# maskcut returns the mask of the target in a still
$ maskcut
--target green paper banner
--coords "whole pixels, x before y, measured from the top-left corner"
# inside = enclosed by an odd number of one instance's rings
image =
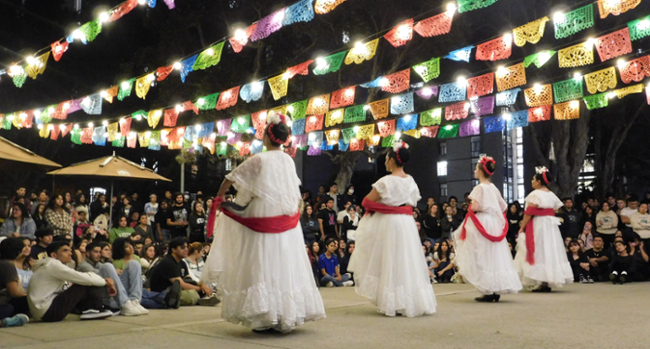
[[[365,106],[363,105],[358,105],[360,106],[356,106],[350,107],[345,109],[344,119],[343,122],[345,123],[364,122],[366,119],[366,113]]]
[[[306,115],[306,111],[308,103],[309,100],[304,100],[302,101],[301,101],[290,104],[289,108],[289,112],[293,120],[305,119]]]
[[[456,125],[447,125],[443,127],[442,126],[439,130],[438,138],[444,139],[447,138],[454,138],[458,135],[459,129],[459,124],[454,124]]]
[[[554,18],[555,36],[556,39],[562,39],[594,26],[594,14],[593,3],[564,14],[563,18]]]
[[[645,37],[650,36],[650,16],[647,16],[640,19],[628,22],[628,26],[630,34],[631,41],[638,40]]]
[[[356,137],[356,132],[353,128],[342,129],[341,133],[343,137],[343,140],[346,144],[351,142],[350,141],[350,140]]]
[[[385,148],[392,147],[394,142],[394,135],[390,135],[388,136],[383,138],[381,146]]]
[[[588,110],[592,110],[597,109],[604,108],[608,106],[608,96],[607,98],[608,93],[600,93],[602,94],[598,94],[584,97],[584,100],[586,104]]]
[[[440,74],[440,58],[438,57],[412,67],[414,71],[420,75],[424,81],[426,83],[433,79],[437,78]]]
[[[458,0],[458,9],[459,13],[461,13],[475,10],[487,7],[497,2],[499,0]]]
[[[135,78],[126,81],[119,84],[119,91],[117,96],[118,100],[122,101],[125,98],[131,95],[133,87],[134,81],[135,83]]]
[[[553,92],[555,99],[555,103],[560,103],[581,98],[583,97],[583,82],[582,78],[578,79],[571,79],[554,83],[553,86]]]
[[[246,132],[250,126],[250,114],[248,115],[244,115],[233,118],[233,120],[231,124],[230,130],[236,133],[246,133]]]
[[[216,65],[220,62],[224,43],[223,41],[207,49],[200,53],[193,65],[193,70],[202,70]]]
[[[527,68],[532,64],[535,64],[537,68],[540,68],[552,58],[556,53],[556,51],[551,50],[547,50],[525,57],[524,62],[524,67]]]
[[[439,125],[441,124],[442,116],[442,108],[436,108],[431,110],[425,111],[420,114],[420,120],[421,126],[430,126]]]
[[[339,53],[323,58],[316,60],[317,67],[312,70],[315,75],[323,75],[329,73],[338,71],[348,51],[346,51]]]
[[[216,108],[217,100],[218,102],[219,93],[215,93],[210,95],[204,96],[198,99],[194,104],[197,107],[201,110],[211,110]]]
[[[118,147],[123,148],[125,144],[126,137],[124,136],[120,136],[122,137],[117,138],[112,142],[112,146],[114,147]]]

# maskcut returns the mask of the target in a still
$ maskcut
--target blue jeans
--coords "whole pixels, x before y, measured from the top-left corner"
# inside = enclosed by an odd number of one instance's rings
[[[336,280],[333,276],[327,275],[322,277],[320,281],[321,285],[321,286],[325,286],[328,282],[332,282],[336,287],[341,287],[343,282],[349,281],[351,277],[347,274],[343,274],[341,277],[341,281]]]
[[[128,301],[141,300],[143,291],[143,284],[141,272],[141,266],[139,262],[135,260],[129,261],[119,277],[114,266],[110,263],[104,263],[100,268],[99,275],[105,278],[110,278],[114,281],[117,291],[117,295],[114,297],[110,297],[105,289],[103,292],[103,304],[115,308],[120,308]]]
[[[141,305],[148,309],[163,309],[167,308],[165,301],[165,297],[168,291],[166,290],[159,292],[155,292],[144,289],[142,295]]]

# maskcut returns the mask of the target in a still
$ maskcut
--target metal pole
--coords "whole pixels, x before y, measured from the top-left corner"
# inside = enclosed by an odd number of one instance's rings
[[[185,190],[185,164],[183,163],[181,163],[180,183],[180,192],[184,194]]]
[[[114,189],[114,179],[112,179],[111,182],[111,190],[109,199],[106,201],[109,201],[109,216],[107,224],[109,231],[112,227],[112,218],[113,206],[112,201]]]

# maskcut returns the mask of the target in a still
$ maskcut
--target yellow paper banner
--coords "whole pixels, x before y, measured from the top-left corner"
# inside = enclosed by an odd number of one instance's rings
[[[50,124],[43,124],[42,127],[39,132],[39,136],[42,138],[48,138],[50,133],[50,126],[53,126]]]
[[[611,67],[605,69],[584,75],[584,78],[587,86],[587,90],[592,94],[599,92],[603,92],[611,88],[615,88],[617,84],[616,70],[615,67]]]
[[[288,84],[289,80],[285,77],[285,73],[272,78],[267,79],[272,92],[274,99],[277,100],[287,95],[288,88]]]
[[[149,111],[147,118],[148,123],[151,128],[156,128],[163,113],[161,109],[157,109],[159,110],[153,110]]]
[[[571,101],[554,105],[555,119],[558,120],[565,120],[578,119],[580,115],[580,102],[576,100]]]
[[[153,74],[151,74],[140,78],[136,80],[135,87],[136,95],[140,98],[145,99],[145,98],[148,93],[150,89],[151,85],[155,78]]]
[[[419,129],[411,129],[413,130],[404,131],[404,134],[408,135],[414,138],[418,139],[421,137],[421,133]]]
[[[364,61],[372,59],[376,53],[377,48],[378,46],[379,38],[364,44],[358,44],[352,49],[348,53],[344,61],[347,66],[353,63],[358,64],[362,63]]]
[[[526,84],[526,77],[524,64],[520,63],[506,68],[501,68],[497,70],[496,77],[496,81],[497,87],[499,92],[511,89],[515,87],[521,86]]]
[[[113,140],[117,139],[118,127],[118,122],[116,122],[114,123],[110,124],[107,126],[107,130],[108,136],[107,140],[110,142],[115,141]]]
[[[344,108],[339,108],[341,109],[337,109],[327,112],[325,119],[325,127],[330,127],[342,123],[344,119]]]
[[[558,53],[559,67],[564,68],[583,66],[588,65],[594,63],[594,58],[593,45],[592,41],[583,43],[559,50]]]
[[[640,93],[644,92],[644,85],[642,84],[638,84],[636,85],[635,85],[619,89],[613,91],[619,99],[621,99],[631,94]]]
[[[34,79],[40,74],[41,74],[45,71],[48,59],[51,51],[49,51],[37,57],[31,57],[28,61],[29,64],[25,67],[25,71],[28,76]]]
[[[520,47],[524,46],[528,42],[534,44],[538,43],[543,36],[546,23],[550,20],[546,16],[542,18],[531,22],[524,25],[513,30],[514,36],[514,41],[516,45]]]
[[[368,141],[372,141],[372,138],[374,135],[375,124],[371,124],[370,125],[360,126],[356,138],[360,140],[363,139]]]
[[[526,103],[528,107],[538,107],[548,105],[552,105],[553,103],[552,84],[546,85],[537,85],[524,91]]]

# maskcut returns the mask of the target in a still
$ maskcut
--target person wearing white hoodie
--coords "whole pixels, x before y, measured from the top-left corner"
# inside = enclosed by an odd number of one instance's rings
[[[75,308],[81,309],[81,320],[100,319],[112,316],[112,312],[108,310],[102,310],[102,287],[106,287],[110,296],[114,296],[117,292],[112,279],[108,278],[103,278],[94,273],[80,273],[64,265],[71,260],[73,253],[67,242],[61,241],[50,244],[47,249],[48,258],[37,261],[33,267],[34,271],[27,294],[29,307],[33,318],[47,322],[56,322],[61,321]]]

